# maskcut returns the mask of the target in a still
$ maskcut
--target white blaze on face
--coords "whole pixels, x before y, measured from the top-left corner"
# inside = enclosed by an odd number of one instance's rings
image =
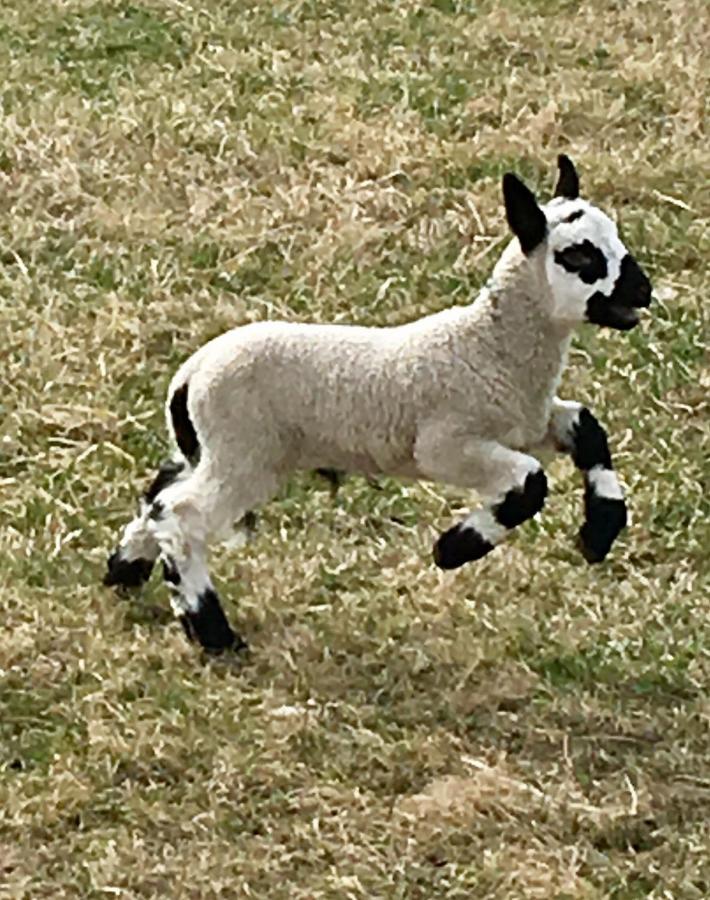
[[[546,272],[553,299],[553,318],[573,324],[585,321],[587,302],[591,296],[598,292],[609,297],[620,274],[621,262],[627,251],[619,238],[616,226],[608,216],[584,200],[578,199],[572,200],[557,198],[543,208],[548,221],[549,232],[547,241]],[[587,284],[577,272],[569,271],[555,259],[555,254],[575,245],[583,244],[586,240],[601,252],[605,258],[607,271],[605,276]]]

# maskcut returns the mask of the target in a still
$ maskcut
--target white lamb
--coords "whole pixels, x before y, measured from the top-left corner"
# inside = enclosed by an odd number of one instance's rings
[[[627,331],[638,323],[638,308],[650,305],[651,283],[621,242],[614,224],[603,212],[579,198],[579,180],[571,160],[561,155],[555,200],[540,208],[532,192],[513,174],[503,176],[503,191],[507,220],[515,237],[499,259],[489,282],[471,305],[453,308],[398,327],[383,328],[266,322],[236,328],[207,343],[182,365],[173,379],[168,393],[167,420],[180,453],[178,461],[166,464],[146,493],[139,516],[129,524],[109,562],[105,583],[128,587],[145,582],[158,555],[173,591],[172,605],[188,636],[210,652],[245,646],[226,621],[206,565],[207,543],[274,496],[294,470],[322,469],[429,479],[476,490],[485,503],[439,537],[434,548],[434,561],[449,570],[489,553],[513,528],[541,511],[547,491],[546,473],[531,452],[548,444],[570,455],[585,477],[585,520],[579,535],[583,553],[590,563],[604,558],[627,519],[623,494],[612,467],[605,431],[584,406],[555,397],[574,328],[584,321]]]

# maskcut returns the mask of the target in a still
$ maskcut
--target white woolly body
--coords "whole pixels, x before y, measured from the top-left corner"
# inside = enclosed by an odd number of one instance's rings
[[[203,346],[177,371],[168,396],[185,383],[189,383],[189,413],[199,438],[205,466],[227,479],[266,473],[270,483],[294,470],[327,467],[365,473],[437,478],[430,456],[461,454],[461,442],[471,437],[520,451],[540,444],[545,438],[551,405],[566,361],[571,327],[551,317],[552,298],[547,283],[543,254],[537,251],[525,259],[514,240],[495,268],[492,279],[473,304],[447,310],[398,327],[387,328],[266,322],[236,328]],[[489,480],[488,466],[470,461],[461,483],[476,487]]]
[[[188,412],[200,442],[203,490],[220,492],[220,505],[230,505],[225,487],[242,483],[229,514],[237,516],[271,496],[293,470],[322,468],[438,480],[474,488],[487,497],[525,477],[519,454],[502,461],[500,451],[524,451],[540,445],[546,438],[552,405],[566,360],[572,330],[584,316],[570,312],[580,280],[550,262],[556,248],[590,236],[608,250],[609,274],[602,285],[598,280],[591,289],[611,293],[624,250],[608,217],[584,201],[557,200],[545,207],[548,223],[547,241],[525,257],[514,239],[503,253],[488,284],[470,306],[452,308],[397,327],[386,328],[270,322],[248,324],[221,335],[198,350],[177,372],[168,395],[188,384]],[[568,224],[564,219],[579,209],[583,214]]]

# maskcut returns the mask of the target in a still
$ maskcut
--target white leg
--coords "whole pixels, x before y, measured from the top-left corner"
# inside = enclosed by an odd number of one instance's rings
[[[153,534],[160,548],[165,580],[172,591],[171,606],[175,615],[181,623],[188,638],[199,643],[207,652],[218,653],[227,649],[240,649],[246,646],[243,640],[233,632],[227,620],[209,575],[206,557],[206,545],[199,533],[191,533],[188,520],[169,507],[163,507],[152,521]]]
[[[457,426],[449,430],[439,422],[420,432],[414,452],[421,475],[438,481],[476,489],[484,498],[486,502],[441,536],[434,547],[434,560],[439,567],[446,569],[455,568],[486,555],[509,534],[512,529],[533,516],[542,509],[547,491],[547,480],[540,464],[534,457],[512,450],[494,442],[484,441],[462,434]]]
[[[262,473],[237,478],[232,471],[229,485],[211,476],[208,466],[201,465],[186,479],[169,486],[156,498],[149,513],[147,527],[160,552],[165,578],[172,592],[172,608],[189,638],[198,642],[208,652],[217,653],[227,649],[241,649],[246,644],[230,627],[209,574],[207,563],[207,552],[210,541],[229,531],[234,520],[243,516],[248,510],[270,498],[278,487],[277,480]]]

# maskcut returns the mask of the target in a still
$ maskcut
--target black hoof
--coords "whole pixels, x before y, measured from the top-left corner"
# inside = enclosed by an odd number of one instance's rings
[[[107,586],[114,586],[126,588],[137,588],[143,585],[150,577],[153,566],[153,561],[140,558],[133,560],[127,560],[121,557],[120,551],[116,550],[107,560],[107,570],[102,583]]]
[[[211,655],[218,655],[226,651],[239,652],[247,649],[248,645],[241,637],[232,630],[225,616],[215,592],[209,589],[200,598],[200,603],[197,611],[185,613],[179,618],[188,639],[199,644],[205,652]]]
[[[481,558],[492,550],[494,546],[486,540],[473,528],[464,527],[459,524],[451,528],[438,539],[433,549],[434,562],[438,567],[446,570],[458,568],[467,562],[476,560]]]
[[[613,500],[597,498],[594,504],[594,512],[582,526],[579,532],[579,547],[586,561],[591,564],[599,563],[606,557],[618,535],[627,524],[627,510],[623,500]]]

